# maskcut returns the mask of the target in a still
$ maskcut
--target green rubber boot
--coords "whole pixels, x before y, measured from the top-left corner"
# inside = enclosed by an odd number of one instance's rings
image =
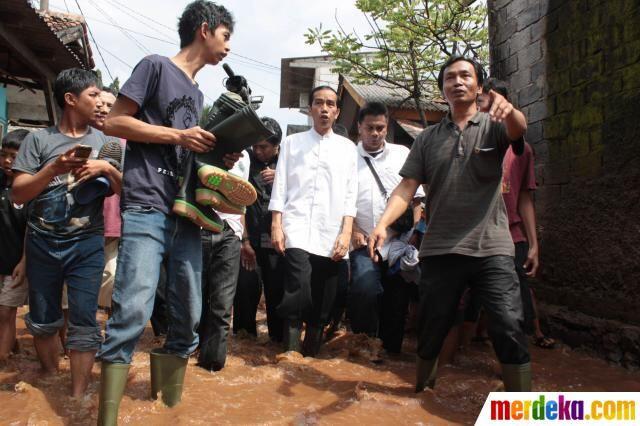
[[[117,425],[118,413],[119,407],[126,385],[130,364],[124,364],[110,363],[103,361],[101,365],[101,373],[99,399],[99,411],[97,424],[100,426],[113,426]]]
[[[150,355],[151,381],[151,396],[154,400],[158,398],[158,393],[161,393],[162,402],[169,407],[173,407],[180,402],[182,393],[185,374],[188,362],[188,358],[184,358],[171,354],[165,353],[160,349],[154,349]]]
[[[418,393],[424,391],[428,387],[433,389],[435,385],[437,370],[438,363],[438,359],[427,360],[423,359],[418,355],[416,358],[416,385],[415,392]]]
[[[531,383],[532,379],[531,372],[531,366],[530,362],[525,364],[502,364],[502,374],[504,386],[506,392],[531,392]]]

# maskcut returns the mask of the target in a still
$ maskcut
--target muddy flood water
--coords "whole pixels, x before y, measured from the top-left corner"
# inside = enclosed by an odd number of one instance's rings
[[[279,346],[269,343],[263,323],[258,338],[231,337],[226,367],[221,372],[211,373],[196,367],[194,358],[190,361],[182,403],[171,409],[150,399],[149,350],[161,344],[153,335],[150,328],[146,330],[134,359],[131,376],[120,409],[119,424],[171,425],[228,424],[302,425],[327,424],[473,424],[488,393],[499,386],[498,366],[490,346],[480,342],[458,355],[455,364],[440,368],[436,389],[416,395],[413,391],[415,338],[410,334],[405,341],[404,354],[394,357],[383,356],[379,363],[377,341],[341,332],[324,346],[318,359],[306,358],[296,354],[279,354]],[[42,378],[30,335],[25,330],[22,318],[24,312],[19,312],[19,333],[20,352],[0,367],[0,425],[32,425],[95,424],[97,418],[99,365],[94,366],[94,379],[86,398],[77,401],[68,397],[70,384],[68,360],[62,360],[60,375]],[[640,391],[640,373],[626,370],[560,345],[554,350],[543,350],[532,346],[533,391]]]

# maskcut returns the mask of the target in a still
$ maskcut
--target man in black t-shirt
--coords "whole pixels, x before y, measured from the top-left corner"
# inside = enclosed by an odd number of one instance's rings
[[[245,216],[245,234],[242,239],[241,258],[241,265],[234,303],[233,328],[235,334],[243,329],[250,334],[256,335],[256,318],[257,308],[260,298],[260,280],[263,284],[266,305],[268,332],[272,341],[282,342],[283,323],[276,310],[284,292],[283,281],[283,273],[281,257],[271,246],[271,213],[268,209],[282,134],[281,128],[274,119],[263,116],[262,120],[266,127],[273,132],[274,136],[254,144],[249,152],[250,160],[250,172],[249,181],[257,190],[257,201],[248,207]]]
[[[179,187],[177,178],[187,165],[188,151],[203,153],[214,148],[215,136],[199,127],[198,121],[203,105],[203,95],[194,79],[198,71],[206,65],[217,65],[229,52],[229,41],[234,25],[233,17],[225,8],[209,1],[198,0],[188,4],[178,22],[181,50],[172,58],[153,55],[143,58],[135,67],[130,78],[123,86],[105,124],[106,134],[127,139],[121,204],[122,216],[122,231],[112,301],[112,315],[107,324],[105,342],[98,356],[102,361],[99,418],[98,424],[116,424],[118,410],[135,346],[151,316],[162,262],[167,266],[166,297],[169,326],[164,347],[151,351],[151,385],[153,398],[161,391],[163,402],[169,406],[177,404],[181,398],[183,380],[188,358],[198,345],[197,331],[202,307],[201,289],[202,253],[199,227],[187,219],[171,213]]]

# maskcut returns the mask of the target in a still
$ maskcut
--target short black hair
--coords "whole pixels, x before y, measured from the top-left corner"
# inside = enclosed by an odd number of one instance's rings
[[[370,115],[373,116],[377,116],[384,115],[387,120],[389,116],[388,108],[383,103],[379,102],[370,102],[365,105],[358,113],[357,121],[360,125],[362,123],[366,116]]]
[[[106,86],[102,88],[102,91],[105,92],[109,93],[116,97],[118,96],[118,91],[115,90],[117,89],[110,87],[106,87]]]
[[[479,86],[482,86],[485,79],[486,74],[484,68],[478,61],[473,58],[468,57],[460,55],[454,55],[449,57],[447,61],[441,66],[438,76],[437,82],[439,88],[441,92],[443,91],[444,75],[445,70],[450,66],[456,62],[461,61],[465,61],[471,64],[475,70],[477,81]]]
[[[54,93],[57,104],[64,109],[65,105],[65,101],[64,97],[66,93],[71,93],[77,96],[88,88],[93,86],[102,89],[102,86],[98,77],[94,72],[78,68],[71,68],[61,71],[57,76],[54,85]]]
[[[196,0],[186,6],[178,22],[178,31],[180,39],[180,48],[183,48],[191,44],[194,40],[196,32],[203,23],[207,23],[212,34],[220,25],[226,26],[232,33],[234,26],[234,19],[231,13],[225,7],[210,1],[202,0]]]
[[[18,150],[21,144],[24,139],[30,132],[25,129],[17,129],[7,133],[2,139],[2,145],[1,143],[2,148],[6,148]]]
[[[282,131],[280,126],[276,120],[270,117],[264,117],[260,118],[265,127],[274,133],[274,135],[266,139],[266,141],[274,145],[278,145],[281,143],[282,135]]]
[[[313,101],[315,93],[322,90],[329,90],[336,94],[337,103],[337,107],[340,108],[340,102],[338,94],[336,90],[330,86],[326,85],[322,85],[314,88],[313,88],[308,97],[309,106],[310,108],[313,103]]]
[[[491,78],[486,79],[482,86],[483,93],[487,93],[492,90],[493,90],[501,95],[509,102],[509,98],[508,94],[509,90],[507,83],[505,81],[501,80],[491,77]]]

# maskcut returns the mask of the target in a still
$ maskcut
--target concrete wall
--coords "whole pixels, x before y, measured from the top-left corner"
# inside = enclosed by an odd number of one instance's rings
[[[640,1],[630,0],[487,0],[490,12],[491,74],[510,83],[513,100],[527,115],[529,124],[527,138],[535,149],[537,178],[540,186],[537,196],[537,205],[543,270],[536,285],[541,301],[558,306],[550,309],[549,326],[575,346],[587,346],[624,365],[637,365],[640,352],[640,308],[640,119],[636,116],[640,102]]]

